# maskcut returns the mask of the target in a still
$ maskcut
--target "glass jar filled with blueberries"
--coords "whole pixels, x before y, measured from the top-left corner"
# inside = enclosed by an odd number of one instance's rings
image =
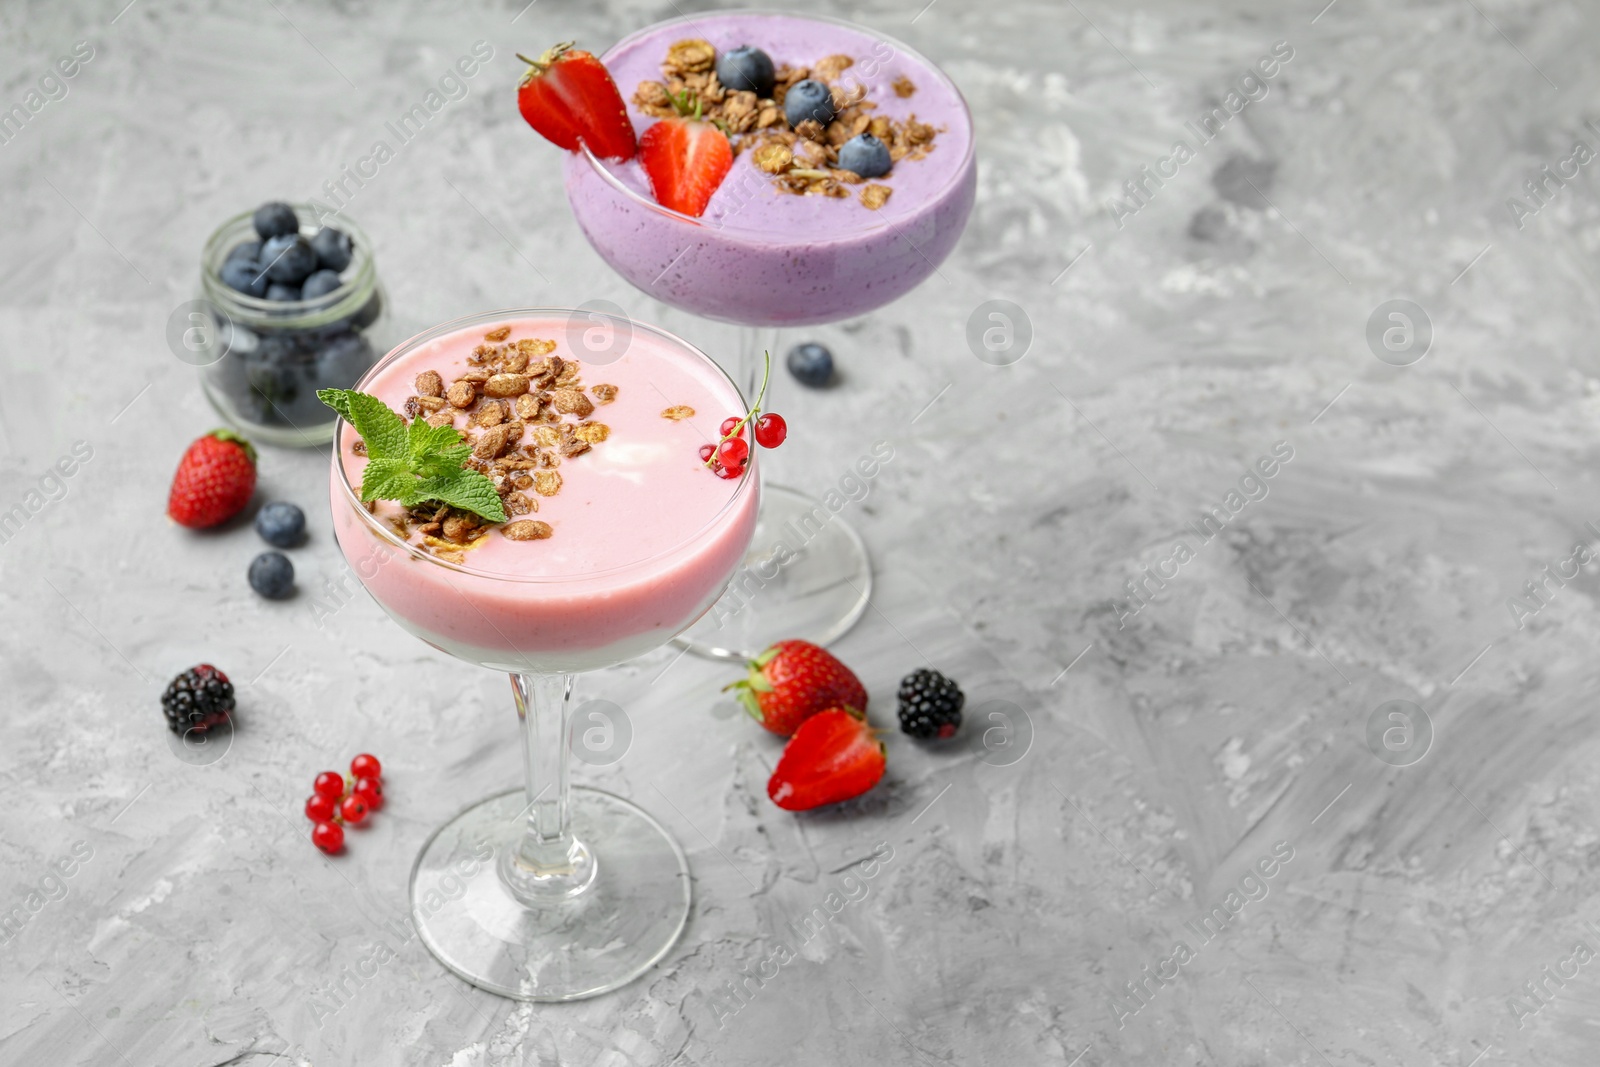
[[[331,441],[337,415],[316,398],[318,388],[350,388],[392,345],[385,299],[366,236],[350,220],[340,217],[336,225],[322,226],[309,206],[272,202],[227,221],[209,239],[202,254],[202,300],[215,328],[206,332],[209,351],[198,353],[204,390],[221,415],[259,439],[274,444],[313,446]]]

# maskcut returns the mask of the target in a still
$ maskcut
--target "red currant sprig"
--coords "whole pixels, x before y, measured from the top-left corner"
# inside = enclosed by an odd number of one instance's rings
[[[348,777],[332,770],[317,775],[312,796],[307,799],[304,808],[307,817],[314,823],[312,841],[317,848],[330,855],[339,853],[344,846],[344,826],[360,826],[384,803],[380,762],[373,755],[362,753],[352,760]]]
[[[751,454],[751,445],[746,441],[744,432],[746,424],[754,420],[754,438],[757,445],[767,448],[775,448],[782,444],[787,434],[786,422],[779,414],[762,412],[761,406],[770,378],[771,363],[770,352],[764,352],[764,367],[762,380],[755,403],[743,417],[731,416],[721,424],[719,440],[714,444],[702,445],[698,453],[705,466],[722,478],[731,479],[741,476]]]

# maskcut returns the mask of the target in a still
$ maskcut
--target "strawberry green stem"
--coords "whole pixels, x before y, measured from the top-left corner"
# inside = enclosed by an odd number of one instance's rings
[[[717,441],[717,446],[737,436],[741,429],[762,410],[761,405],[770,377],[771,364],[770,351],[763,351],[764,363],[763,376],[754,405],[739,422]],[[717,460],[717,452],[715,446],[711,456],[705,463],[706,468],[714,470]],[[754,439],[752,434],[751,450],[755,447]]]

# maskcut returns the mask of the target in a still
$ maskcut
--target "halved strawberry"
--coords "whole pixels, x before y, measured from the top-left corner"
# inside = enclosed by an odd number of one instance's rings
[[[604,65],[588,51],[574,49],[570,41],[550,49],[535,61],[519,55],[530,67],[518,87],[518,107],[525,120],[546,139],[568,151],[577,151],[581,141],[599,158],[626,160],[633,157],[637,148],[636,135],[616,85]]]
[[[868,726],[864,713],[850,708],[830,708],[806,720],[789,741],[768,784],[768,797],[784,810],[799,811],[851,799],[871,789],[884,776],[887,752]]]
[[[732,165],[733,153],[727,134],[711,123],[701,119],[699,102],[695,101],[692,114],[685,98],[673,101],[682,115],[661,120],[644,131],[639,142],[640,161],[646,172],[655,199],[668,208],[695,217],[701,216]]]
[[[832,707],[848,707],[865,710],[869,696],[858,677],[844,664],[825,649],[805,641],[792,639],[777,642],[748,663],[747,677],[725,686],[724,691],[734,691],[743,708],[766,729],[781,736],[790,736],[810,716]]]

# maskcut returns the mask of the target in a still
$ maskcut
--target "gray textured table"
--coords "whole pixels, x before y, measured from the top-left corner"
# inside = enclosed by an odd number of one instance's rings
[[[174,457],[215,418],[163,338],[169,312],[193,293],[198,246],[220,218],[272,196],[314,196],[480,39],[496,54],[469,89],[353,201],[397,309],[414,326],[496,306],[610,300],[714,348],[733,337],[637,297],[593,255],[567,213],[556,164],[511,108],[515,52],[572,36],[599,48],[674,5],[342,5],[110,2],[10,4],[0,13],[1,105],[10,108],[82,40],[93,54],[0,149],[7,224],[0,250],[0,509],[30,508],[0,549],[1,912],[21,916],[0,946],[0,1062],[23,1065],[1000,1063],[1113,1064],[1574,1064],[1594,1059],[1600,908],[1589,897],[1599,851],[1594,598],[1597,270],[1595,10],[1560,2],[1304,3],[872,3],[836,11],[911,42],[943,65],[968,94],[980,129],[980,203],[959,251],[914,295],[866,319],[812,332],[842,357],[845,383],[825,396],[781,388],[796,440],[776,456],[783,479],[821,492],[880,437],[896,456],[849,512],[882,566],[872,612],[839,648],[868,680],[880,723],[890,723],[895,679],[926,659],[1003,718],[968,723],[966,743],[935,753],[892,734],[888,780],[845,810],[796,818],[769,805],[762,788],[778,749],[717,694],[727,670],[665,653],[586,684],[629,711],[635,739],[622,761],[579,773],[658,812],[691,853],[696,905],[683,942],[657,970],[617,994],[565,1007],[514,1005],[456,982],[408,935],[404,881],[428,830],[519,773],[505,682],[427,651],[357,594],[319,625],[313,609],[344,573],[322,510],[324,454],[269,452],[261,494],[301,500],[315,517],[295,602],[264,603],[243,582],[254,534],[186,535],[160,513]],[[313,851],[297,810],[312,772],[366,748],[387,762],[390,806],[339,861]],[[239,682],[241,727],[219,761],[182,761],[167,746],[156,699],[169,676],[205,659]],[[981,361],[965,338],[984,301],[1011,300],[1032,326]],[[59,482],[48,471],[81,440],[93,454]]]

